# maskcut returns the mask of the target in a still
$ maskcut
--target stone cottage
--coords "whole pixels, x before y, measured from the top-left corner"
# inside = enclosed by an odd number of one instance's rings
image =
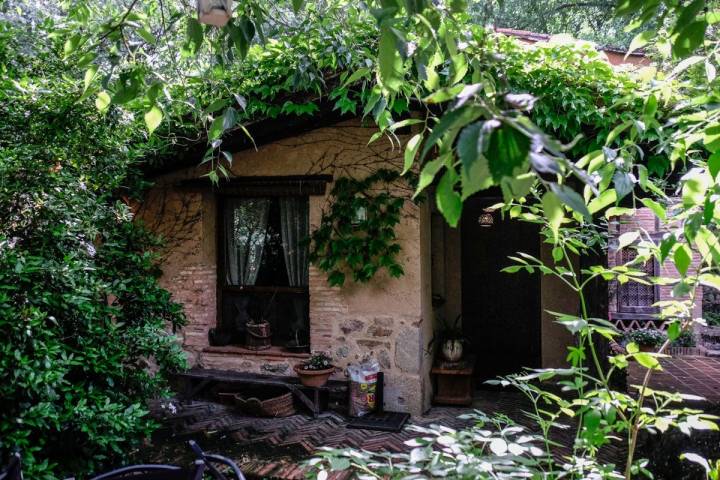
[[[536,275],[500,274],[510,255],[521,250],[550,261],[552,253],[534,225],[508,220],[486,209],[499,200],[499,192],[489,191],[466,201],[460,229],[450,228],[430,202],[412,202],[407,184],[392,185],[395,194],[407,196],[395,234],[401,248],[399,259],[405,274],[393,279],[382,270],[364,285],[348,281],[341,287],[328,285],[327,275],[309,262],[304,238],[316,228],[329,205],[331,188],[340,177],[363,178],[382,167],[402,167],[402,150],[383,140],[368,144],[377,127],[332,111],[332,105],[324,105],[316,116],[259,121],[251,129],[257,148],[240,132],[224,140],[224,149],[234,152],[229,177],[214,185],[207,179],[208,165],[198,166],[205,145],[180,153],[171,163],[172,167],[147,172],[154,182],[136,216],[167,242],[161,282],[184,307],[189,321],[180,335],[192,366],[276,375],[293,375],[293,365],[308,357],[310,351],[328,351],[341,369],[366,357],[376,358],[385,374],[384,408],[420,414],[429,408],[433,390],[430,373],[433,358],[426,353],[438,318],[452,321],[462,313],[462,327],[476,356],[476,376],[479,381],[526,367],[562,367],[571,335],[546,311],[577,311],[576,299],[558,279]],[[247,320],[258,317],[268,319],[272,329],[272,347],[262,350],[247,349],[243,327]],[[288,350],[289,343],[304,336],[310,345],[305,351]],[[403,144],[410,137],[399,135]]]

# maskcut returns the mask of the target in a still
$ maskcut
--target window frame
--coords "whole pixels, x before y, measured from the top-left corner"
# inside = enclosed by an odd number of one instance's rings
[[[310,298],[309,285],[301,287],[283,286],[225,286],[226,279],[225,258],[225,228],[223,215],[227,198],[255,198],[304,197],[310,202],[310,195],[324,193],[324,185],[327,180],[327,176],[318,176],[323,186],[321,193],[316,186],[307,189],[308,183],[300,184],[304,180],[284,180],[282,176],[272,182],[268,182],[265,176],[263,180],[256,183],[249,179],[243,179],[242,185],[252,187],[239,189],[232,188],[216,193],[215,198],[216,213],[215,217],[216,265],[217,278],[216,285],[216,315],[215,328],[222,328],[223,322],[224,292],[252,293],[265,294],[273,292],[291,294],[304,295],[308,311],[308,319],[307,330],[310,334],[310,318],[309,314]]]
[[[615,296],[614,300],[616,312],[612,315],[618,319],[639,320],[652,320],[656,319],[659,312],[659,308],[654,306],[626,306],[621,303],[622,295],[620,291],[633,281],[632,280],[623,284],[615,280]],[[615,249],[614,253],[615,265],[624,265],[623,256],[623,249]],[[653,295],[653,304],[660,300],[660,289],[658,284],[652,285]],[[652,259],[652,265],[653,271],[652,276],[657,276],[660,271],[660,266],[656,259]],[[650,234],[655,241],[659,238],[659,234]]]

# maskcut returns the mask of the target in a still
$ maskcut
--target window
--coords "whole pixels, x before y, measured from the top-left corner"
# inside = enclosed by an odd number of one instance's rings
[[[651,314],[656,313],[656,308],[652,306],[656,301],[656,289],[654,285],[647,285],[630,281],[623,284],[619,284],[617,293],[618,307],[618,312],[622,313],[637,314]],[[637,252],[632,249],[623,249],[619,254],[618,264],[625,264],[635,259]],[[656,276],[655,262],[651,261],[641,266],[634,267],[639,270],[643,270],[648,276]]]
[[[236,333],[237,343],[241,343],[248,320],[265,320],[270,323],[272,334],[272,344],[283,346],[297,337],[306,342],[309,336],[308,305],[308,250],[305,240],[308,236],[308,196],[285,196],[259,197],[223,197],[220,201],[221,218],[220,259],[220,326],[223,331]]]

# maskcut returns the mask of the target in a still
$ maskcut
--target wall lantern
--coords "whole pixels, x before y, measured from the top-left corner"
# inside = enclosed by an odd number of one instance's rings
[[[354,210],[351,222],[352,226],[357,226],[366,221],[367,219],[367,210],[365,206],[359,206]]]
[[[221,27],[225,26],[231,17],[232,11],[232,0],[197,0],[198,21],[201,23]]]
[[[479,215],[478,219],[478,223],[479,223],[481,227],[489,227],[493,226],[494,222],[493,212],[488,209],[486,209]]]

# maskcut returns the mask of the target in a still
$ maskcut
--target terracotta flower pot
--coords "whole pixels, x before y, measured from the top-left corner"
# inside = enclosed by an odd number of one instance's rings
[[[638,345],[640,351],[643,352],[653,352],[657,351],[658,347],[653,345]]]
[[[454,339],[450,339],[443,342],[441,347],[443,356],[447,361],[451,362],[455,362],[459,361],[462,357],[463,353],[463,345],[461,340]]]
[[[297,374],[302,385],[309,387],[321,387],[325,385],[330,377],[334,372],[336,367],[333,366],[329,368],[321,370],[311,370],[303,369],[303,364],[298,364],[294,366],[294,370]]]

